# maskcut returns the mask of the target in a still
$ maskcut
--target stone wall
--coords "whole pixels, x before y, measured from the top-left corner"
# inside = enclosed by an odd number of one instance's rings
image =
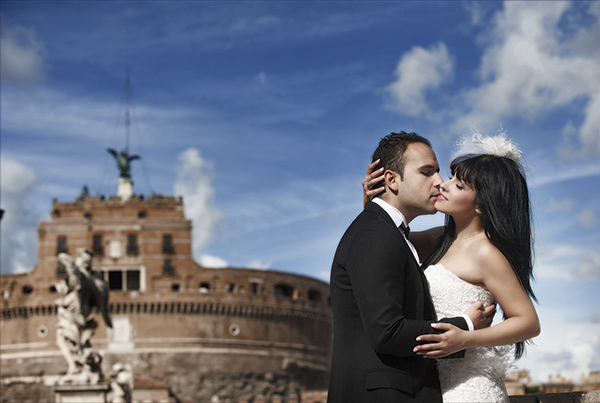
[[[600,391],[590,391],[588,392],[580,392],[558,393],[545,393],[526,395],[510,396],[510,402],[513,403],[596,403],[600,402]]]

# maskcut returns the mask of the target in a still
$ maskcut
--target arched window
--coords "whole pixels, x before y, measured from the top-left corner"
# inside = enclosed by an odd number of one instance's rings
[[[275,297],[280,298],[287,298],[292,299],[294,294],[294,288],[286,284],[282,284],[280,283],[281,284],[276,284],[274,287],[274,293]]]
[[[317,302],[321,302],[322,298],[322,296],[321,292],[315,289],[310,289],[308,292],[308,299],[311,301]]]

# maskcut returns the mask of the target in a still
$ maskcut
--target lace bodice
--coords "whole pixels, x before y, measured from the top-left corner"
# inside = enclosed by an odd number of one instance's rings
[[[438,367],[444,402],[508,402],[504,381],[514,362],[513,358],[514,354],[512,346],[476,348],[466,350],[464,358],[438,360]],[[478,301],[482,301],[487,306],[495,301],[490,292],[478,286],[466,282],[439,264],[429,267],[424,271],[429,283],[431,295],[438,318],[453,317],[463,314],[467,308]]]

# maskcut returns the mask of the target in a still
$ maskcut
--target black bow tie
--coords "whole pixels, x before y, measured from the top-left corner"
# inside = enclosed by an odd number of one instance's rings
[[[399,225],[399,230],[403,233],[406,238],[408,238],[410,231],[410,230],[409,226],[408,226],[403,223],[401,223],[400,227]]]

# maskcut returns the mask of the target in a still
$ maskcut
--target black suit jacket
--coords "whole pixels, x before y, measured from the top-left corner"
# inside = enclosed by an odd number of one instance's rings
[[[413,353],[417,336],[435,332],[431,325],[436,319],[427,281],[404,238],[387,213],[377,204],[370,202],[349,227],[340,241],[332,265],[330,282],[334,335],[328,402],[348,403],[353,402],[442,402],[435,360],[422,358]],[[453,318],[443,320],[467,330],[465,318]]]

